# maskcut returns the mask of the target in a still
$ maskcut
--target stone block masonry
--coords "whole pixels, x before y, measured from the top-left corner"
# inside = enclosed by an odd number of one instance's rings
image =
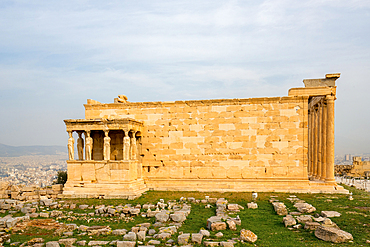
[[[335,82],[334,78],[339,78],[339,74],[332,74],[323,79],[310,79],[305,88],[292,88],[287,97],[182,101],[166,102],[128,102],[126,96],[119,96],[113,103],[105,104],[90,99],[85,106],[85,119],[65,121],[70,138],[68,142],[70,146],[68,166],[68,180],[63,193],[67,196],[94,196],[101,195],[107,197],[136,196],[149,189],[162,190],[235,191],[324,192],[346,193],[333,179],[334,167],[332,158],[334,154],[334,116]],[[78,159],[74,160],[72,131],[77,131],[79,137],[77,141]],[[331,81],[325,84],[326,79]]]

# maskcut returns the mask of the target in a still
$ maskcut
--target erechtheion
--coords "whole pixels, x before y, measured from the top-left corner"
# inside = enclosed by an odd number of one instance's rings
[[[147,190],[214,191],[255,191],[348,193],[342,187],[337,185],[334,178],[334,102],[336,98],[336,81],[341,74],[327,74],[326,78],[303,80],[305,87],[290,89],[287,97],[180,101],[168,102],[128,102],[126,96],[121,95],[111,103],[102,103],[89,99],[85,105],[85,119],[64,120],[69,137],[68,179],[63,194],[67,197],[133,198]],[[73,132],[77,133],[78,138],[75,143]],[[74,151],[77,146],[76,156]]]

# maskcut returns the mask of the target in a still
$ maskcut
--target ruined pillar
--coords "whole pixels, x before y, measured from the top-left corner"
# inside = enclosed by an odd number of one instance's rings
[[[323,181],[325,181],[326,177],[326,166],[327,160],[326,162],[327,156],[326,152],[327,138],[327,106],[325,102],[325,100],[323,100],[322,107],[322,139],[321,154],[322,152],[321,167],[322,165],[321,171],[322,171],[320,179]]]
[[[130,144],[130,140],[129,133],[128,131],[124,131],[125,135],[124,133],[123,144],[123,158],[126,162],[127,161],[129,160]]]
[[[325,182],[331,182],[335,183],[334,172],[334,163],[335,159],[334,154],[335,154],[334,143],[334,103],[335,97],[328,94],[327,99],[327,140],[326,153],[327,151],[326,177]]]
[[[73,131],[68,131],[69,136],[68,143],[68,152],[69,160],[74,160],[74,142],[75,142],[73,137],[72,135]]]
[[[92,154],[93,143],[93,139],[90,136],[90,132],[89,130],[85,132],[86,136],[85,137],[86,141],[85,148],[85,159],[87,160],[91,160]]]
[[[107,131],[104,131],[105,135],[104,140],[103,152],[104,160],[110,160],[110,142],[111,138],[109,136],[109,130],[105,130]]]
[[[78,135],[77,144],[78,158],[79,160],[83,160],[83,153],[84,145],[84,141],[82,137],[82,133],[84,132],[81,131],[77,131]]]

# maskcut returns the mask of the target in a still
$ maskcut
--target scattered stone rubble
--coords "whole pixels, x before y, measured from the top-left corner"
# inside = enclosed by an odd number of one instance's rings
[[[9,241],[10,235],[4,233],[13,227],[14,232],[22,231],[31,226],[53,230],[55,236],[61,238],[57,241],[52,241],[45,243],[43,238],[36,238],[22,244],[21,246],[30,245],[40,247],[44,245],[48,247],[71,246],[92,246],[117,245],[117,247],[134,246],[152,246],[166,244],[166,246],[201,244],[205,246],[233,246],[238,241],[243,242],[255,242],[258,236],[249,230],[241,229],[239,239],[231,239],[227,241],[216,241],[224,235],[221,231],[226,230],[237,231],[237,226],[241,226],[241,221],[237,213],[244,209],[242,205],[228,203],[225,198],[208,198],[199,201],[194,198],[182,198],[178,201],[171,201],[165,202],[161,199],[157,204],[148,203],[141,205],[133,205],[129,204],[116,206],[104,205],[79,205],[61,200],[56,201],[46,196],[42,196],[37,200],[32,198],[28,201],[5,199],[0,200],[0,207],[3,213],[9,212],[7,216],[0,218],[0,244]],[[177,232],[191,212],[191,203],[203,203],[212,207],[216,206],[216,215],[210,218],[204,223],[208,230],[202,229],[197,233],[189,233]],[[100,225],[104,223],[124,221],[125,222],[133,221],[135,217],[154,218],[156,223],[144,223],[138,224],[129,229],[111,229],[110,224]],[[99,225],[91,226],[59,223],[59,220],[70,221],[78,220],[90,223],[99,221]],[[94,240],[94,236],[102,235],[112,235],[120,238],[112,242]],[[89,236],[90,241],[82,240],[78,242],[76,236]],[[18,217],[12,217],[12,213],[22,212],[26,216]],[[252,208],[257,208],[258,204],[254,203]],[[177,236],[177,241],[173,241],[173,236]],[[13,247],[21,243],[12,243]],[[79,209],[76,211],[70,210]]]
[[[320,239],[325,241],[329,241],[334,243],[338,243],[347,242],[354,239],[351,234],[340,229],[329,217],[339,217],[342,215],[335,211],[322,211],[319,217],[313,217],[310,213],[316,212],[316,208],[293,195],[286,198],[293,203],[298,212],[289,212],[283,202],[279,202],[276,198],[269,199],[278,215],[287,215],[283,219],[284,227],[292,227],[288,229],[300,229],[303,224],[305,230],[315,231],[315,236]],[[303,212],[306,215],[302,215]]]
[[[30,226],[46,227],[54,230],[54,235],[60,237],[59,241],[52,241],[44,244],[43,239],[33,239],[27,243],[23,243],[22,247],[26,245],[56,247],[63,245],[67,247],[72,246],[93,246],[114,245],[118,247],[131,246],[160,246],[164,244],[170,246],[200,244],[207,246],[233,246],[238,242],[247,242],[254,243],[257,239],[257,235],[250,230],[240,229],[239,238],[226,241],[216,240],[223,236],[222,230],[238,231],[237,227],[241,225],[241,218],[236,214],[245,208],[241,205],[229,203],[225,198],[208,198],[201,200],[197,200],[191,197],[165,202],[161,200],[155,204],[150,203],[133,205],[129,204],[116,206],[106,205],[77,205],[73,203],[62,201],[55,201],[47,197],[42,197],[38,201],[33,199],[26,201],[7,199],[0,200],[0,208],[7,216],[0,218],[0,244],[9,241],[10,235],[6,233],[10,228],[17,232]],[[306,230],[313,231],[317,238],[335,243],[345,242],[353,239],[351,234],[340,229],[330,218],[340,217],[340,213],[333,211],[324,211],[320,214],[310,215],[316,211],[316,208],[293,195],[286,198],[291,201],[297,211],[290,212],[286,205],[273,196],[270,200],[276,213],[283,216],[283,224],[290,229],[304,228]],[[204,225],[208,230],[202,229],[197,233],[190,233],[178,232],[179,227],[184,223],[191,212],[191,203],[202,203],[216,208],[216,215],[208,218]],[[154,223],[144,223],[138,224],[129,229],[111,229],[108,222],[133,221],[135,217],[154,218]],[[62,218],[66,221],[78,220],[90,223],[99,221],[99,225],[91,226],[58,223]],[[94,236],[109,235],[118,236],[114,242],[93,240]],[[249,210],[254,210],[258,208],[257,203],[253,202],[247,204]],[[82,240],[78,242],[76,236],[89,236],[91,241]],[[12,215],[21,211],[26,216],[14,217]],[[78,209],[77,212],[66,210]],[[173,240],[175,236],[177,236],[177,240]]]
[[[13,185],[10,183],[2,183],[1,187],[0,188],[0,198],[3,199],[11,199],[23,201],[38,200],[43,197],[55,199],[60,198],[63,191],[63,185],[61,184],[52,185],[52,187],[50,188],[39,188],[35,186],[31,186]]]

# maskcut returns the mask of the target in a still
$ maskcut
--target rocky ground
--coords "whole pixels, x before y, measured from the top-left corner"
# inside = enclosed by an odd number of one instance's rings
[[[160,200],[139,204],[121,204],[117,205],[101,204],[89,204],[45,198],[38,200],[25,201],[6,199],[0,200],[0,212],[5,216],[0,219],[0,242],[5,245],[16,246],[41,246],[56,247],[61,245],[70,246],[136,246],[240,246],[258,242],[257,234],[249,229],[241,229],[243,219],[238,214],[245,214],[248,210],[259,211],[258,203],[250,201],[244,206],[231,202],[224,198],[212,198],[205,196],[204,198],[182,197],[176,200]],[[278,200],[277,196],[271,195],[269,201],[277,215],[282,215],[281,227],[286,227],[293,231],[300,229],[311,232],[320,240],[336,243],[350,242],[354,239],[351,234],[340,229],[333,218],[341,217],[340,213],[331,210],[317,212],[315,206],[306,202],[295,195],[288,195],[283,199],[292,203],[293,208],[289,209],[284,203]],[[193,207],[211,209],[215,214],[203,219],[202,227],[195,231],[190,232],[179,231],[191,216]],[[22,241],[22,236],[36,236],[30,239]],[[120,228],[123,224],[130,227]],[[228,232],[234,232],[229,237]]]

